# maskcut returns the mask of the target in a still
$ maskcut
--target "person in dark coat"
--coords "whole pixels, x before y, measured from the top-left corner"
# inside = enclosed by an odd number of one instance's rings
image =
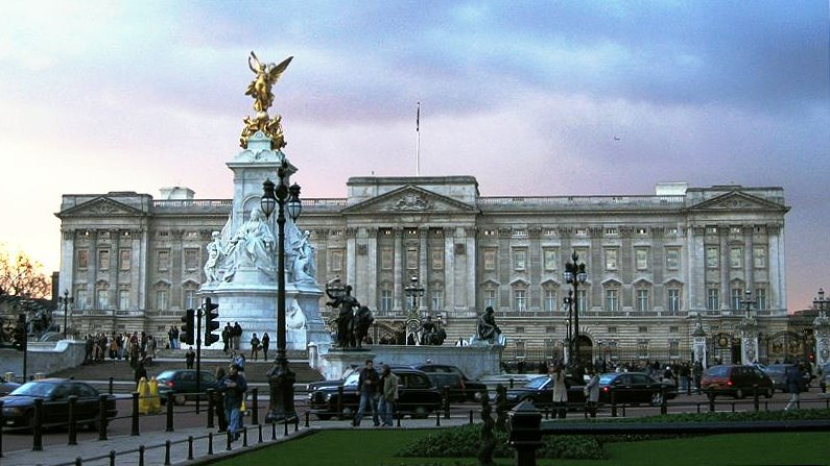
[[[786,367],[785,378],[788,391],[791,395],[790,400],[783,410],[787,411],[794,407],[797,409],[800,398],[800,393],[803,387],[803,374],[798,364]]]
[[[196,354],[193,350],[192,345],[188,350],[186,354],[186,368],[189,369],[193,369],[196,356]]]
[[[267,332],[263,334],[261,341],[261,342],[263,353],[264,360],[267,361],[267,356],[270,343],[270,338]]]

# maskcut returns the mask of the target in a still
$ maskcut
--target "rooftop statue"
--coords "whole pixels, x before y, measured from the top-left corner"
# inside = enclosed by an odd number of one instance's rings
[[[273,118],[268,117],[268,109],[273,105],[274,97],[272,88],[287,68],[293,57],[289,57],[278,64],[261,62],[253,51],[248,60],[249,67],[256,75],[254,80],[249,84],[245,94],[254,97],[254,109],[257,114],[253,117],[247,117],[243,119],[245,126],[240,137],[240,145],[247,149],[249,138],[259,131],[272,139],[272,149],[278,150],[285,146],[284,136],[281,125],[281,116],[277,115]]]

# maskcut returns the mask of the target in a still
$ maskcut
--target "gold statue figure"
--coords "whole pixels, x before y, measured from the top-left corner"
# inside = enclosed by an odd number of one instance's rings
[[[271,90],[273,85],[277,82],[292,60],[293,56],[289,57],[278,65],[271,63],[266,65],[260,61],[253,51],[252,51],[248,61],[250,69],[256,74],[256,78],[249,84],[246,94],[251,96],[255,99],[254,108],[257,112],[264,112],[273,105],[274,96]]]
[[[249,138],[259,130],[271,139],[271,149],[280,150],[286,145],[282,128],[280,114],[271,119],[266,111],[273,105],[274,97],[271,87],[277,82],[292,60],[293,56],[289,57],[278,65],[273,63],[267,64],[262,63],[253,51],[248,60],[249,68],[256,74],[256,78],[249,84],[245,94],[253,97],[256,116],[242,119],[245,125],[240,136],[240,146],[247,149]]]

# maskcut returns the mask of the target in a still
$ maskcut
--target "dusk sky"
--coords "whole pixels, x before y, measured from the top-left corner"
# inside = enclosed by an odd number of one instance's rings
[[[783,187],[790,213],[785,217],[788,310],[808,308],[820,286],[830,293],[830,49],[829,0],[731,1],[334,1],[86,1],[5,1],[0,8],[0,149],[5,175],[0,186],[0,242],[25,251],[51,273],[60,263],[59,209],[62,195],[132,191],[159,196],[160,187],[187,186],[201,199],[232,197],[232,173],[225,165],[237,152],[242,118],[253,113],[251,98],[243,94],[253,76],[246,61],[251,50],[266,62],[295,58],[275,88],[275,113],[282,114],[289,159],[300,169],[295,177],[306,198],[346,197],[346,180],[353,176],[414,176],[416,102],[421,101],[420,175],[473,175],[483,195],[652,195],[656,182],[685,181],[695,187],[729,184]]]

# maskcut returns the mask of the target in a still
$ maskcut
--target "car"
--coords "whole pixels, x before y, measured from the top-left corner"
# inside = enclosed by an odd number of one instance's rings
[[[672,383],[659,381],[645,372],[612,372],[600,374],[600,402],[610,403],[613,399],[617,403],[630,403],[639,404],[646,403],[656,406],[662,404],[664,396],[666,400],[676,398],[677,392],[676,386]]]
[[[14,390],[7,396],[0,398],[3,402],[3,420],[5,425],[29,427],[33,427],[35,422],[35,399],[43,399],[42,421],[44,425],[65,424],[69,422],[69,397],[73,395],[78,397],[76,404],[76,418],[79,424],[84,424],[97,429],[100,416],[100,392],[85,382],[56,378],[48,378],[27,382]],[[108,395],[105,402],[106,415],[109,420],[117,415],[117,410],[114,396]]]
[[[430,363],[426,364],[418,364],[411,367],[429,374],[434,373],[457,374],[461,379],[461,383],[460,387],[455,386],[462,391],[462,396],[459,401],[479,401],[482,392],[487,391],[487,386],[483,383],[469,379],[460,368],[452,365],[435,364]],[[443,388],[443,385],[439,385],[439,388]],[[443,379],[449,381],[448,377]]]
[[[17,388],[22,385],[14,382],[4,382],[0,381],[0,396],[5,396],[7,395]]]
[[[446,373],[432,372],[426,374],[435,387],[443,393],[447,393],[451,402],[456,403],[461,403],[468,400],[468,397],[465,391],[465,385],[461,376],[453,373]]]
[[[442,404],[442,394],[432,383],[424,372],[408,367],[393,367],[392,372],[398,377],[399,385],[399,398],[396,407],[396,411],[402,414],[408,414],[415,418],[425,418],[431,413],[439,409]],[[347,377],[342,385],[336,386],[324,386],[308,393],[308,404],[311,412],[322,420],[328,420],[335,416],[345,420],[353,417],[359,406],[359,395],[357,391],[359,373],[353,373]]]
[[[787,393],[788,389],[786,379],[786,370],[796,366],[793,364],[774,364],[766,367],[763,371],[773,382],[774,390],[780,390]],[[804,387],[809,388],[812,377],[808,372],[802,370]]]
[[[551,378],[546,375],[542,375],[533,378],[527,382],[524,386],[506,390],[506,399],[508,407],[510,408],[524,401],[530,401],[539,409],[544,409],[552,407],[553,391],[553,383]],[[583,404],[585,401],[584,389],[585,383],[571,375],[566,375],[566,385],[568,388],[568,392],[567,396],[569,404]],[[491,394],[491,401],[495,402],[496,394]]]
[[[197,396],[196,375],[198,371],[190,369],[183,370],[167,370],[160,373],[156,378],[158,382],[158,391],[162,402],[166,402],[168,393],[173,393],[173,400],[175,405],[183,405],[189,400],[195,400]],[[207,389],[216,389],[218,385],[215,375],[209,371],[200,371],[201,377],[198,390],[199,395],[199,399],[206,400],[205,393]]]
[[[701,389],[711,398],[720,395],[726,395],[741,399],[753,394],[753,391],[757,385],[759,395],[770,399],[774,392],[774,384],[771,378],[762,371],[756,367],[747,365],[718,365],[707,368],[701,380]]]

